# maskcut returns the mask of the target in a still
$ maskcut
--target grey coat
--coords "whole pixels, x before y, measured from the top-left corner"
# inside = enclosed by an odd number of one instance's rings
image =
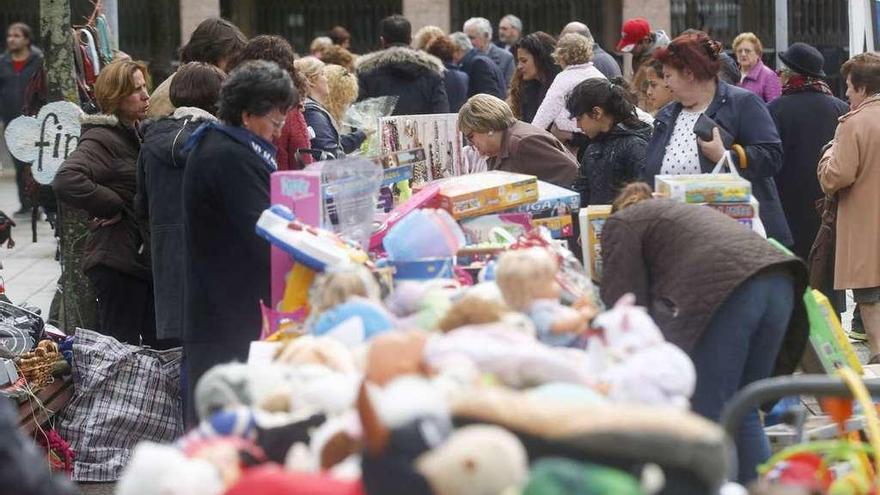
[[[501,71],[505,81],[505,88],[509,88],[512,80],[515,68],[514,58],[512,54],[507,50],[500,48],[494,44],[490,44],[490,50],[484,54],[493,61],[498,66]]]

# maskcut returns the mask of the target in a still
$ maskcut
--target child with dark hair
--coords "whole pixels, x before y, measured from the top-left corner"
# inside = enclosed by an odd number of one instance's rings
[[[589,141],[580,161],[580,173],[572,188],[581,195],[582,206],[593,204],[611,204],[623,186],[638,179],[645,158],[647,145],[651,135],[652,127],[639,119],[636,108],[631,101],[632,96],[624,85],[603,79],[587,79],[572,90],[566,101],[566,107],[570,114]]]

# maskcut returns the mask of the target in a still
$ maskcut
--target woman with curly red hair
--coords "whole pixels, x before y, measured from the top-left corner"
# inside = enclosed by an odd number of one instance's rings
[[[782,145],[777,129],[763,101],[754,93],[718,80],[721,45],[701,31],[677,37],[668,47],[658,49],[654,56],[662,63],[664,76],[674,100],[655,115],[654,133],[648,148],[642,178],[650,184],[654,184],[654,176],[661,174],[671,175],[710,173],[728,152],[739,175],[751,182],[753,194],[760,203],[760,216],[768,236],[789,247],[793,241],[779,198],[774,179],[782,165]],[[702,114],[713,122],[713,138],[707,142],[697,137],[694,128]]]

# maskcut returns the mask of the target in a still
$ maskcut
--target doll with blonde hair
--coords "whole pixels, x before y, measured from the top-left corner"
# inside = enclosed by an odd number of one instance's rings
[[[499,259],[496,271],[496,281],[508,306],[517,311],[527,314],[535,324],[539,340],[548,345],[570,347],[584,347],[586,343],[585,335],[589,329],[589,322],[596,314],[596,309],[588,299],[579,300],[571,308],[560,303],[561,288],[557,280],[559,265],[551,252],[545,249],[537,248],[510,251],[503,254]]]

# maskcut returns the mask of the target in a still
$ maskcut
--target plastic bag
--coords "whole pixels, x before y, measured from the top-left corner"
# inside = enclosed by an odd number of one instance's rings
[[[398,100],[398,96],[382,96],[367,99],[357,102],[350,106],[343,117],[343,124],[349,128],[361,130],[369,135],[362,145],[361,150],[365,156],[373,156],[379,153],[379,141],[378,132],[379,118],[389,116],[393,113]]]

